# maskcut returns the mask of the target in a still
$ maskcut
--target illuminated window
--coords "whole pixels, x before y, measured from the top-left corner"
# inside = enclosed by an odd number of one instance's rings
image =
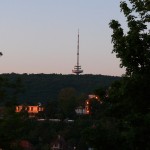
[[[89,114],[89,110],[85,111],[88,113],[86,114]]]
[[[31,107],[31,111],[33,111],[33,107]]]

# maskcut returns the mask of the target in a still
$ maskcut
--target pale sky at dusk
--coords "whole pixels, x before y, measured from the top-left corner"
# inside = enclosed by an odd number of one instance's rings
[[[117,19],[125,27],[125,19],[123,15],[120,11],[120,7],[119,6],[120,0],[0,0],[0,50],[4,55],[0,59],[0,73],[44,73],[48,74],[53,73],[72,74],[72,70],[76,62],[77,40],[78,27],[80,31],[80,64],[85,74],[96,74],[121,76],[124,72],[124,69],[119,68],[119,60],[111,53],[113,45],[111,43],[111,37],[112,31],[109,27],[110,20]]]

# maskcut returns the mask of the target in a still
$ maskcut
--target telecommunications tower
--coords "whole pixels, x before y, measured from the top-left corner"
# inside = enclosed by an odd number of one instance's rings
[[[75,68],[71,71],[77,75],[80,75],[78,74],[83,73],[83,69],[82,71],[80,64],[79,66],[79,29],[78,32],[78,36],[77,49],[77,65],[73,67]]]

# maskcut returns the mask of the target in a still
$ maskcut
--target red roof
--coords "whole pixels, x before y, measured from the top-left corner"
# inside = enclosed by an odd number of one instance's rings
[[[33,146],[29,141],[25,140],[22,140],[19,142],[19,146],[24,150],[34,150]]]

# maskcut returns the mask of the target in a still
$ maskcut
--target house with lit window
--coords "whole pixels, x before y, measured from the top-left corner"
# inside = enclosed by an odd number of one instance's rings
[[[85,102],[85,114],[91,114],[92,108],[92,102],[95,101],[96,101],[100,104],[102,104],[102,101],[101,101],[99,96],[97,95],[88,95],[88,98]]]
[[[34,116],[40,112],[43,112],[44,111],[44,107],[40,106],[42,105],[38,105],[32,106],[34,105],[28,106],[18,105],[20,106],[16,106],[16,108],[15,112],[19,113],[20,112],[24,110],[28,112],[30,118],[31,117],[36,117]]]
[[[81,115],[85,114],[85,108],[81,106],[78,106],[75,110],[76,114]]]
[[[98,101],[101,105],[102,103],[102,102],[99,97],[99,96],[92,94],[93,95],[88,95],[88,99],[84,101],[86,102],[85,103],[83,107],[81,106],[77,107],[75,110],[76,114],[79,115],[87,115],[91,114],[91,105],[92,101]]]

